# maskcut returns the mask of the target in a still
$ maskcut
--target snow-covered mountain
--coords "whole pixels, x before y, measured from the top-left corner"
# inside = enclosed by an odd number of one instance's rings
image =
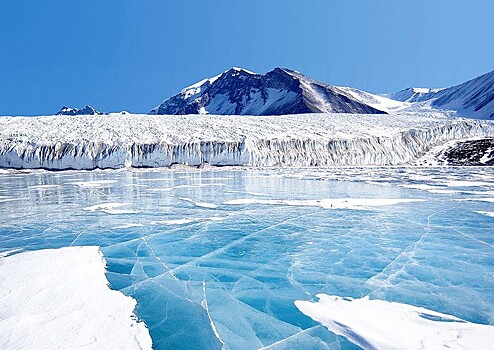
[[[381,100],[389,100],[384,97],[374,95],[355,89],[338,87],[325,84],[309,78],[298,72],[284,68],[277,68],[263,75],[239,68],[233,68],[212,78],[206,79],[184,89],[180,93],[169,98],[149,113],[152,114],[208,114],[231,115],[276,115],[318,113],[348,113],[381,114],[387,113],[386,107],[380,108]],[[373,99],[373,105],[358,96],[363,94],[369,99]]]
[[[392,99],[397,101],[408,102],[421,102],[429,100],[434,94],[445,89],[441,88],[437,89],[423,88],[414,88],[410,87],[391,94],[385,95]]]
[[[65,106],[64,106],[55,114],[58,115],[101,115],[105,113],[103,113],[98,111],[92,107],[88,105],[81,109],[73,108],[72,108]]]
[[[403,102],[413,102],[418,103],[422,102],[425,105],[429,105],[434,108],[456,111],[460,116],[473,118],[486,119],[490,119],[494,118],[494,71],[485,74],[468,81],[462,84],[448,88],[440,89],[414,88],[410,88],[402,90],[387,96],[395,100]]]
[[[214,77],[205,79],[184,89],[179,93],[167,99],[148,113],[156,115],[210,114],[221,115],[280,115],[318,113],[381,114],[412,113],[427,113],[436,110],[444,110],[453,116],[482,119],[494,119],[494,71],[490,72],[459,85],[448,88],[437,89],[421,88],[408,88],[391,94],[383,95],[372,94],[355,88],[329,85],[310,78],[296,71],[285,68],[277,68],[265,74],[257,74],[245,69],[234,67]],[[89,106],[79,109],[64,106],[56,115],[91,115],[104,114]]]

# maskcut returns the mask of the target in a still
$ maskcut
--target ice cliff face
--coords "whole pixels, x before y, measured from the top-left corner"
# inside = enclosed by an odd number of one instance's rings
[[[105,113],[103,113],[98,111],[92,107],[88,105],[81,109],[73,108],[72,108],[65,106],[64,106],[55,114],[60,115],[101,115]]]
[[[473,118],[486,119],[494,119],[494,71],[490,72],[459,85],[443,89],[409,88],[387,96],[392,99],[404,102],[411,102],[428,104],[433,108],[456,111],[460,116]]]
[[[177,164],[196,166],[208,164],[213,165],[280,166],[389,165],[394,165],[411,163],[431,148],[449,141],[474,137],[494,137],[494,123],[486,121],[453,119],[437,114],[421,115],[364,115],[318,114],[259,117],[237,116],[204,116],[200,118],[192,116],[156,116],[111,114],[104,118],[94,116],[0,117],[0,167],[9,168],[82,169],[136,167],[165,167]]]
[[[277,68],[263,75],[253,73],[247,70],[238,68],[233,68],[215,77],[203,80],[183,90],[178,94],[166,100],[150,112],[150,114],[209,114],[232,115],[278,115],[312,113],[360,113],[373,114],[386,113],[385,111],[365,103],[343,89],[313,80],[295,71],[284,68]]]

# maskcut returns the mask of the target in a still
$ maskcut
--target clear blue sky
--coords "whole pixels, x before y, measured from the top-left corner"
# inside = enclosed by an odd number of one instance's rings
[[[200,79],[214,75],[236,65],[264,74],[276,66],[289,67],[326,83],[352,86],[372,92],[389,92],[412,86],[440,87],[454,85],[494,69],[494,1],[490,0],[337,0],[222,0],[218,1],[112,0],[2,0],[0,7],[0,115],[35,115],[55,113],[62,105],[80,107],[89,104],[103,111],[147,112],[166,98]]]

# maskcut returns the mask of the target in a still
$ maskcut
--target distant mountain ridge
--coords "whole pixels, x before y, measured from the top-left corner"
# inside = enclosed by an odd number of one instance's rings
[[[58,115],[101,115],[105,113],[103,113],[98,111],[92,107],[88,105],[81,109],[73,108],[72,108],[65,106],[64,106],[55,114]]]
[[[483,119],[494,119],[494,70],[466,82],[449,88],[439,89],[424,89],[410,88],[402,90],[386,96],[392,99],[403,102],[422,103],[428,103],[432,108],[456,111],[459,116]]]
[[[232,115],[277,115],[319,113],[383,114],[390,113],[412,112],[417,113],[443,110],[461,117],[484,119],[494,119],[494,71],[490,72],[458,85],[448,88],[435,89],[423,88],[409,88],[390,94],[378,95],[354,88],[329,85],[310,78],[296,71],[286,68],[276,68],[264,74],[258,74],[242,68],[234,67],[216,76],[202,80],[184,89],[179,93],[165,100],[158,106],[150,111],[149,114],[162,115],[201,114]],[[63,106],[56,115],[88,115],[105,114],[89,106],[80,109]]]
[[[150,114],[209,114],[232,115],[275,115],[317,113],[349,113],[372,114],[385,114],[386,112],[363,102],[344,89],[322,83],[307,77],[300,73],[286,68],[277,68],[263,75],[239,68],[233,68],[212,78],[206,79],[184,89],[179,93],[165,100],[157,107],[150,111]]]

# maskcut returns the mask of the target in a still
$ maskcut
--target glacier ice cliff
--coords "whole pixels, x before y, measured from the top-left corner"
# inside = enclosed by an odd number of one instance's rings
[[[166,167],[176,164],[198,166],[207,164],[217,166],[330,166],[365,165],[390,165],[411,164],[432,148],[452,140],[494,136],[494,122],[477,120],[450,118],[441,113],[382,115],[334,114],[316,114],[269,116],[162,116],[120,114],[75,116],[13,117],[0,117],[0,167],[23,169],[43,168],[55,170],[136,167]]]

